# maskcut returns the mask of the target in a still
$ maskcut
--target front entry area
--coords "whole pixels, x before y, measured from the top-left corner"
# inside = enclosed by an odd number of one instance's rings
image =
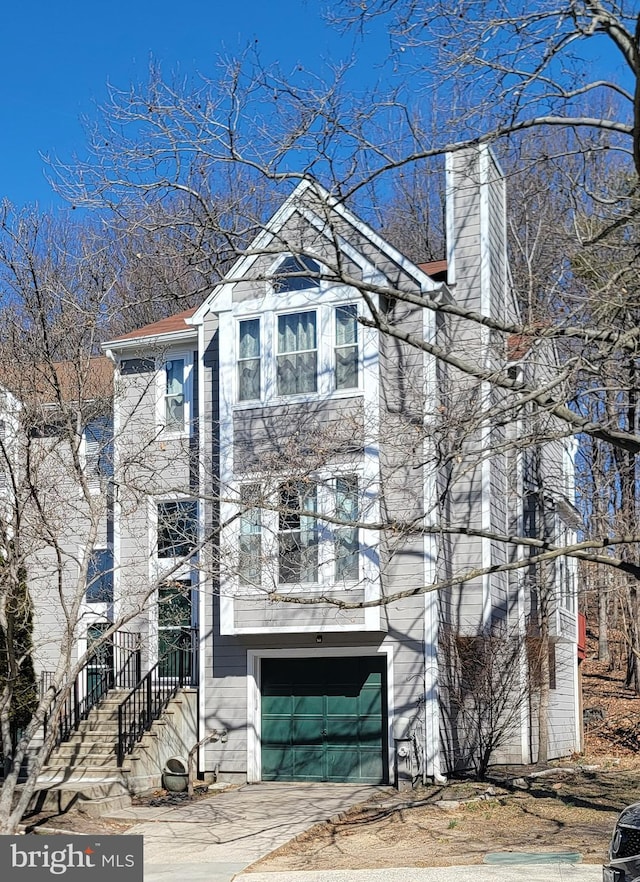
[[[261,670],[262,781],[317,781],[380,784],[386,783],[386,660],[381,657],[323,657],[317,658],[263,658]]]

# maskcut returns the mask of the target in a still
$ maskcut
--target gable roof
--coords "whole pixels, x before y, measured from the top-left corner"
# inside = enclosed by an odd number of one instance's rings
[[[193,337],[197,333],[194,327],[185,321],[193,316],[196,311],[195,307],[172,315],[129,332],[104,343],[102,349],[118,348],[137,341],[148,341],[170,337],[177,339],[183,337]]]
[[[194,313],[190,323],[194,325],[200,324],[226,286],[241,279],[260,255],[269,249],[269,243],[282,229],[292,215],[297,211],[304,215],[314,214],[317,225],[319,231],[326,227],[326,221],[314,212],[313,199],[304,199],[307,193],[319,200],[343,220],[393,263],[413,278],[423,291],[430,292],[448,294],[441,279],[434,279],[430,274],[407,258],[316,181],[306,177],[298,185],[248,246],[246,254],[240,257]],[[351,242],[346,241],[342,235],[333,230],[326,234],[348,253],[357,252],[364,261],[371,263]]]

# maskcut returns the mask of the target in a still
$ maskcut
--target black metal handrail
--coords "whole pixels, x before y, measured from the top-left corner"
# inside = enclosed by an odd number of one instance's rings
[[[179,689],[185,686],[198,686],[198,633],[197,629],[183,629],[175,646],[161,658],[135,686],[118,707],[118,746],[117,755],[119,767],[123,764],[125,756],[132,751],[145,732],[150,730],[153,722],[159,718]]]
[[[79,672],[67,697],[64,701],[60,715],[54,747],[67,741],[94,707],[99,704],[111,688],[129,689],[140,680],[141,666],[140,633],[118,631],[89,656]],[[45,718],[45,734],[48,722]]]

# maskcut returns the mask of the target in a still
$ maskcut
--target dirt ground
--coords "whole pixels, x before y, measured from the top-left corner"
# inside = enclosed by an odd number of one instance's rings
[[[311,870],[405,866],[443,866],[481,862],[486,853],[498,851],[578,851],[588,863],[603,862],[618,812],[627,804],[640,800],[640,700],[624,687],[622,674],[592,660],[584,663],[584,706],[596,712],[586,716],[593,720],[585,732],[585,754],[551,764],[557,770],[549,776],[526,777],[533,769],[493,769],[488,782],[453,782],[443,788],[428,788],[407,794],[395,794],[353,810],[337,822],[318,826],[251,867],[254,871]]]
[[[580,851],[585,862],[602,863],[618,812],[623,806],[640,799],[640,700],[624,687],[621,674],[611,673],[605,665],[587,662],[584,686],[585,708],[596,709],[585,735],[585,754],[551,764],[555,769],[551,775],[528,777],[534,768],[495,768],[486,782],[452,782],[445,787],[430,787],[401,794],[391,791],[351,811],[334,823],[320,824],[251,867],[255,871],[310,870],[404,866],[444,866],[465,863],[480,863],[488,851]],[[62,816],[44,815],[28,819],[28,823],[87,833],[122,833],[130,824],[114,820],[90,819],[75,811]],[[160,791],[151,797],[156,803],[166,798]]]

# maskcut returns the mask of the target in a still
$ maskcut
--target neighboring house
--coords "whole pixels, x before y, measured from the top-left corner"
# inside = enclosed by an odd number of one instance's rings
[[[112,599],[108,587],[113,569],[111,552],[113,527],[111,511],[113,364],[105,356],[78,361],[4,366],[3,379],[0,466],[0,484],[3,499],[2,520],[3,535],[12,543],[6,554],[11,565],[24,570],[28,580],[33,607],[33,662],[37,678],[46,680],[62,665],[75,660],[109,616]]]
[[[575,529],[573,443],[544,414],[510,409],[509,390],[490,383],[490,373],[534,382],[553,353],[503,343],[502,337],[451,309],[447,316],[421,304],[436,302],[497,319],[518,318],[507,276],[504,182],[488,148],[451,154],[447,162],[447,261],[415,266],[312,180],[299,185],[201,307],[155,323],[104,345],[115,364],[115,484],[113,551],[113,615],[123,615],[149,596],[145,611],[130,624],[146,636],[144,665],[151,667],[189,634],[200,669],[199,720],[201,739],[214,730],[225,735],[201,747],[200,768],[227,780],[394,781],[397,758],[407,775],[438,778],[451,769],[471,764],[483,738],[469,721],[496,684],[471,675],[474,662],[500,643],[517,649],[499,674],[508,694],[501,715],[509,720],[492,753],[493,761],[525,763],[537,758],[536,706],[540,683],[540,607],[550,620],[549,756],[562,756],[579,749],[575,565],[562,559],[545,567],[542,581],[526,568],[491,572],[491,568],[524,560],[530,549],[499,541],[508,534],[571,540]],[[455,370],[457,356],[478,367],[476,378]],[[455,578],[473,568],[483,572],[460,584]],[[403,333],[426,343],[424,350],[409,344]],[[449,580],[438,593],[422,589]],[[434,346],[450,357],[436,360]]]

